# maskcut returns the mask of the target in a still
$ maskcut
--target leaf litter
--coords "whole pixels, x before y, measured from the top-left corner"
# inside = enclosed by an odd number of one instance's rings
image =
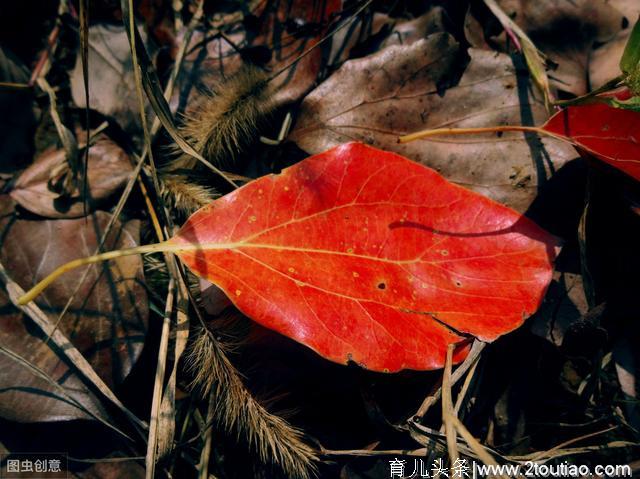
[[[3,31],[2,98],[26,113],[52,113],[14,128],[12,150],[3,150],[3,241],[6,322],[0,327],[4,396],[0,441],[8,452],[55,449],[54,441],[33,443],[31,431],[52,427],[66,438],[85,433],[79,422],[112,431],[113,439],[70,445],[70,467],[78,477],[389,477],[389,460],[433,457],[471,459],[488,464],[528,460],[634,464],[638,442],[636,328],[637,257],[638,195],[634,162],[635,65],[626,65],[620,77],[618,62],[637,15],[631,2],[496,1],[491,11],[479,2],[380,5],[366,2],[250,2],[222,7],[197,0],[182,2],[99,2],[39,12],[38,46],[28,48]],[[381,255],[410,254],[426,241],[454,242],[445,259],[452,268],[429,274],[428,284],[454,288],[424,303],[387,280],[388,267],[373,266],[350,277],[354,285],[372,279],[359,302],[383,295],[391,310],[361,324],[350,308],[354,293],[342,279],[346,262],[379,260],[357,248],[371,248],[379,235]],[[381,225],[360,238],[350,225],[362,216],[356,209],[346,218],[329,214],[353,184],[374,198],[406,196],[425,208],[454,191],[466,200],[414,223],[444,222],[453,229],[389,228],[392,209],[374,212]],[[17,310],[16,283],[25,289],[66,260],[141,244],[142,251],[161,250],[151,244],[171,236],[170,247],[191,270],[223,288],[207,287],[171,256],[115,256],[111,262],[61,276],[33,303]],[[453,300],[471,279],[484,291],[517,299],[505,310],[501,301]],[[88,102],[88,126],[93,128],[86,185],[78,182],[88,130],[73,128]],[[427,137],[403,144],[396,139],[421,130],[483,128],[472,134]],[[307,169],[319,176],[290,189],[297,197],[263,195]],[[594,96],[575,99],[612,79],[631,88],[626,97]],[[460,239],[449,233],[463,227],[495,231],[509,217],[514,232]],[[339,163],[342,150],[353,166],[339,183],[329,171]],[[319,208],[316,220],[278,221],[305,209]],[[499,261],[464,255],[473,249],[497,248]],[[552,98],[573,101],[561,112],[549,111]],[[376,174],[396,153],[406,157],[391,170]],[[440,342],[421,328],[445,330],[451,339]],[[86,34],[88,62],[83,73],[80,33]],[[546,66],[525,55],[538,49],[547,56]],[[547,100],[539,92],[541,73],[549,77]],[[483,319],[501,307],[502,323]],[[372,325],[387,321],[390,333],[379,334]],[[456,319],[456,314],[474,311],[474,321]],[[503,279],[520,275],[531,288]],[[379,374],[406,368],[441,370]],[[47,393],[35,403],[31,387]],[[524,248],[514,255],[503,248],[518,244]],[[411,348],[390,347],[389,336]],[[272,246],[247,240],[252,233]],[[532,41],[526,50],[519,29]],[[118,348],[129,337],[134,349]],[[219,237],[226,227],[234,242]],[[10,20],[23,18],[13,6]]]

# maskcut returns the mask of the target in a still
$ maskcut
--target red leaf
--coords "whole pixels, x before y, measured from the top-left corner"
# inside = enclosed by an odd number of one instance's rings
[[[603,103],[593,103],[584,105],[567,107],[553,116],[543,125],[542,129],[551,133],[565,138],[578,148],[607,163],[621,170],[635,179],[640,181],[640,113],[630,110],[613,107]],[[624,90],[615,95],[620,101],[629,97],[628,92]]]
[[[356,143],[348,143],[307,159],[277,175],[264,176],[193,214],[171,242],[204,245],[204,251],[178,253],[184,262],[196,273],[220,286],[240,310],[261,324],[305,344],[328,359],[342,363],[352,360],[374,371],[442,368],[448,343],[460,344],[455,357],[460,361],[467,352],[470,335],[488,342],[516,328],[538,308],[550,279],[557,240],[514,211],[480,195],[451,184],[434,171],[398,155]]]

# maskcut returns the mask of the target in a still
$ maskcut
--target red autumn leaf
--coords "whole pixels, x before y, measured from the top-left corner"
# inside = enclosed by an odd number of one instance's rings
[[[607,163],[621,170],[635,179],[640,181],[640,113],[630,110],[613,107],[603,103],[594,103],[583,105],[567,107],[550,118],[541,128],[546,131],[558,136],[563,137],[572,143],[578,148]],[[620,101],[628,98],[629,94],[627,90],[615,94]]]
[[[538,308],[551,278],[556,239],[516,212],[489,199],[452,184],[432,170],[396,154],[355,143],[349,143],[311,157],[280,173],[256,180],[193,214],[170,243],[203,245],[204,250],[177,253],[194,272],[220,286],[240,310],[259,323],[306,345],[324,357],[343,364],[351,360],[374,371],[442,368],[448,343],[457,343],[456,361],[465,357],[471,335],[488,342],[520,326],[526,317]]]

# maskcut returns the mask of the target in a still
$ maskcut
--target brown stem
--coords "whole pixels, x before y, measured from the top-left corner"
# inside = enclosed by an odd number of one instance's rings
[[[398,143],[406,143],[420,139],[445,135],[463,135],[485,133],[508,132],[531,132],[545,135],[556,136],[539,127],[515,125],[504,125],[500,126],[473,128],[449,128],[429,129],[401,136],[398,139]]]

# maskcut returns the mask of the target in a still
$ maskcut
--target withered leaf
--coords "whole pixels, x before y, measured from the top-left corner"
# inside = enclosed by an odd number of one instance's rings
[[[382,44],[383,47],[394,45],[408,45],[422,38],[425,38],[434,33],[447,31],[446,26],[446,13],[443,7],[437,6],[431,8],[424,14],[416,18],[397,23],[388,37]]]
[[[110,387],[121,382],[127,376],[143,348],[148,316],[147,294],[142,284],[142,259],[134,256],[119,259],[106,265],[92,266],[59,327],[85,356],[100,376]],[[56,268],[71,259],[92,255],[111,215],[103,212],[97,212],[87,218],[75,219],[32,221],[5,215],[0,223],[2,238],[0,258],[11,278],[24,288],[28,288]],[[53,421],[87,418],[87,414],[61,397],[59,391],[46,381],[31,374],[27,369],[0,354],[0,416],[11,420],[24,422]],[[3,291],[1,296],[3,316],[0,328],[0,343],[41,369],[66,389],[69,394],[95,414],[104,414],[99,402],[61,356],[55,351],[29,319],[11,305]],[[83,269],[58,281],[36,301],[54,323],[85,272]],[[136,246],[139,233],[139,222],[133,221],[124,226],[117,222],[105,244],[106,250]],[[10,200],[5,196],[1,199],[5,209]]]
[[[546,111],[536,92],[531,89],[526,68],[513,62],[508,55],[473,49],[469,51],[471,60],[459,82],[445,91],[441,86],[454,80],[453,72],[459,57],[458,46],[448,34],[438,33],[407,46],[392,46],[367,57],[347,62],[334,74],[306,97],[301,107],[301,114],[289,138],[308,153],[317,153],[347,141],[358,140],[386,150],[390,150],[434,168],[449,180],[488,196],[519,211],[525,211],[541,187],[556,170],[576,154],[571,146],[550,138],[540,139],[533,135],[509,134],[498,136],[483,135],[460,138],[436,138],[404,144],[397,144],[397,136],[425,129],[444,127],[460,128],[513,124],[541,124],[546,118]]]
[[[83,193],[77,189],[71,197],[63,196],[56,190],[56,184],[60,183],[64,175],[70,173],[65,157],[65,151],[60,149],[47,151],[37,158],[34,163],[21,173],[15,182],[10,193],[11,197],[24,208],[38,215],[50,218],[74,218],[85,215]],[[133,169],[132,165],[126,152],[102,133],[89,149],[88,172],[87,176],[88,184],[87,190],[89,211],[101,205],[124,187]]]
[[[141,132],[139,108],[137,101],[132,60],[127,36],[124,27],[111,25],[94,25],[89,28],[89,48],[88,52],[89,76],[89,103],[91,108],[116,119],[119,125],[128,132],[138,136]],[[70,72],[71,92],[74,104],[82,109],[86,107],[83,72],[79,49],[74,69]]]
[[[329,54],[328,66],[334,68],[338,66],[348,59],[354,49],[356,50],[372,38],[381,36],[380,41],[385,40],[385,36],[395,33],[395,29],[391,30],[395,23],[394,19],[385,14],[376,12],[371,15],[356,17],[349,21],[347,25],[331,36],[331,48]]]
[[[334,19],[343,6],[341,0],[313,1],[294,0],[286,2],[263,2],[249,16],[252,20],[225,26],[228,33],[225,38],[215,36],[211,39],[196,31],[191,41],[181,77],[182,81],[197,78],[208,87],[216,86],[223,79],[237,72],[244,63],[258,65],[274,73],[288,65],[307,50],[319,42],[329,30]],[[298,100],[313,87],[324,64],[322,48],[316,48],[285,72],[273,80],[272,84],[276,93],[272,101],[278,106]],[[255,32],[247,27],[247,23],[255,23]],[[175,106],[178,99],[173,96],[172,102]],[[186,98],[181,98],[181,102],[189,103]],[[181,93],[183,97],[185,93],[184,88]]]
[[[577,95],[583,95],[591,89],[589,73],[591,58],[596,47],[612,41],[627,25],[621,12],[616,9],[607,0],[583,0],[567,1],[545,0],[499,0],[498,3],[507,15],[511,18],[528,34],[535,44],[556,66],[548,72],[552,85],[561,90]],[[506,49],[507,36],[503,34],[498,38],[494,38],[491,42],[500,44]],[[486,20],[481,20],[480,24],[487,24]]]
[[[619,63],[631,32],[631,27],[640,15],[640,2],[633,0],[613,0],[608,3],[623,14],[631,26],[617,33],[614,39],[599,46],[592,54],[589,64],[589,78],[592,89],[597,88],[621,74]]]

